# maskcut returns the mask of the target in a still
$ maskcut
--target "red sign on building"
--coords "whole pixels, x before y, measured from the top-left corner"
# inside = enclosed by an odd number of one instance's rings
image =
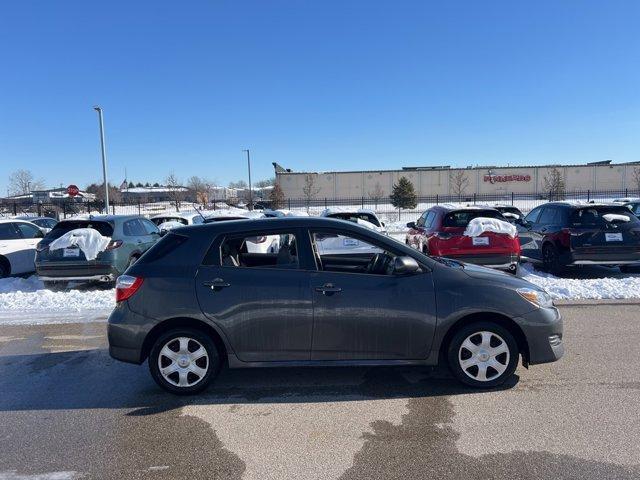
[[[527,174],[528,175],[500,175],[488,174],[484,176],[484,182],[488,182],[494,184],[494,183],[511,182],[528,182],[531,180],[531,176]]]
[[[67,194],[72,197],[74,197],[79,194],[80,191],[79,188],[75,185],[72,184],[67,187]]]

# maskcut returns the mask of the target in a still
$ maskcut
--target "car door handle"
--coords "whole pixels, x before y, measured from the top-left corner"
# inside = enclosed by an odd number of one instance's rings
[[[227,282],[220,278],[217,278],[211,281],[207,281],[203,282],[203,285],[212,288],[210,289],[216,291],[225,288],[232,286],[231,285],[231,284]]]
[[[326,283],[325,285],[315,287],[315,290],[324,294],[325,295],[332,295],[332,294],[341,292],[343,290],[339,287],[337,287],[330,283]]]

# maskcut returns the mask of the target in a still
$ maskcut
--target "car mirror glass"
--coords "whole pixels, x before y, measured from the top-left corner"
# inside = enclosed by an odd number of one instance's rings
[[[419,265],[415,259],[409,256],[400,256],[395,258],[394,263],[393,273],[396,275],[405,275],[415,273],[419,271],[420,269]]]

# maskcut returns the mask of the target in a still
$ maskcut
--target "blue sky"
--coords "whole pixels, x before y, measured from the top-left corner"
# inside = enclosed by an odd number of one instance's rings
[[[56,2],[23,0],[2,3],[0,13],[0,192],[5,193],[8,174],[16,168],[30,169],[50,186],[73,183],[83,186],[101,178],[97,120],[92,104],[104,107],[110,178],[120,182],[126,169],[132,181],[162,181],[172,170],[182,179],[197,173],[224,183],[247,176],[242,148],[251,148],[254,180],[271,177],[273,160],[295,170],[344,170],[399,167],[409,165],[534,164],[554,162],[583,162],[608,159],[618,162],[640,160],[640,1],[416,1],[280,0]]]

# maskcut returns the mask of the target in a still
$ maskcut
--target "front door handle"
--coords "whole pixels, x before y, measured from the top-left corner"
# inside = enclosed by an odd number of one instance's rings
[[[217,291],[223,288],[229,287],[232,285],[229,283],[224,281],[223,279],[219,278],[215,278],[215,279],[211,281],[207,281],[203,282],[203,285],[211,288],[211,290]]]
[[[315,290],[325,295],[332,295],[332,294],[341,292],[343,290],[339,287],[337,287],[330,283],[327,283],[322,286],[319,286],[315,287]]]

